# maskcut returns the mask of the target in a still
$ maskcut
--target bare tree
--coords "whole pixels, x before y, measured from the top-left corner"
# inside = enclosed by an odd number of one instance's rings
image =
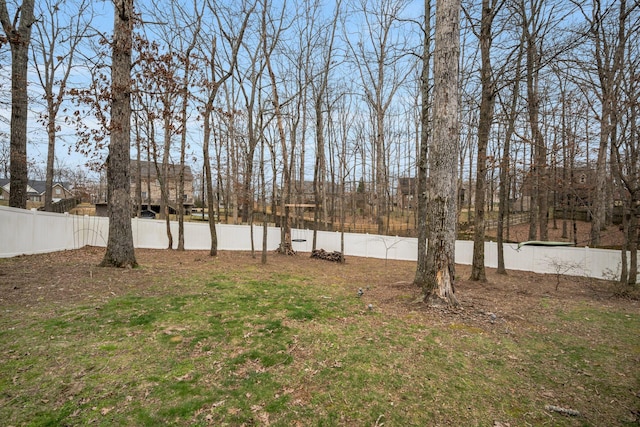
[[[539,0],[534,0],[527,3],[523,1],[520,6],[520,14],[522,21],[523,39],[526,49],[526,67],[527,109],[531,134],[531,143],[533,147],[533,153],[532,181],[533,185],[532,196],[529,239],[533,241],[536,237],[536,227],[539,226],[540,240],[548,240],[548,203],[547,148],[544,136],[540,128],[540,112],[539,77],[542,66],[542,39],[547,33],[543,31],[546,24],[543,14],[543,2]]]
[[[46,181],[44,207],[46,211],[51,211],[55,153],[58,124],[57,117],[61,106],[67,94],[67,82],[72,69],[79,44],[87,34],[90,26],[92,17],[87,0],[71,3],[60,0],[45,0],[36,25],[36,36],[33,43],[33,55],[39,81],[43,89],[46,106],[46,110],[41,116],[47,129],[48,143],[46,169]]]
[[[515,63],[515,70],[512,85],[511,97],[508,104],[502,102],[503,114],[507,122],[502,150],[502,155],[500,163],[499,211],[498,212],[497,235],[497,249],[498,261],[497,272],[500,274],[506,274],[506,270],[504,260],[504,238],[505,220],[508,226],[510,206],[509,196],[510,194],[510,172],[512,165],[510,160],[512,139],[515,133],[515,129],[518,112],[517,111],[521,80],[522,68],[522,63],[524,52],[523,44],[521,43]]]
[[[178,243],[177,250],[184,251],[184,196],[185,162],[187,138],[188,116],[188,110],[189,102],[191,97],[189,88],[193,83],[193,65],[192,51],[195,49],[202,23],[203,8],[198,12],[198,2],[194,0],[193,6],[195,15],[192,22],[187,22],[186,28],[191,29],[190,40],[186,40],[187,46],[180,46],[180,61],[182,65],[182,79],[179,90],[180,90],[181,102],[179,117],[180,129],[180,156],[176,200],[176,209],[178,221]],[[180,7],[181,15],[185,15],[185,11]]]
[[[374,180],[375,216],[379,234],[383,234],[385,230],[384,219],[388,208],[389,198],[389,162],[387,122],[389,109],[397,92],[410,73],[404,68],[401,59],[407,50],[405,40],[399,36],[400,31],[396,31],[401,19],[400,15],[407,5],[407,0],[380,0],[373,4],[365,0],[360,0],[358,7],[364,19],[364,26],[356,43],[349,43],[349,47],[353,55],[361,81],[364,97],[371,111],[372,121],[374,169]]]
[[[9,206],[26,209],[27,205],[27,183],[28,179],[27,164],[27,129],[28,105],[27,86],[28,60],[32,26],[35,22],[34,13],[34,0],[23,0],[20,6],[15,9],[13,18],[10,17],[6,0],[0,0],[0,22],[3,28],[11,48],[11,120],[10,143],[10,188]]]
[[[326,192],[326,188],[324,184],[324,174],[326,173],[325,144],[325,122],[324,111],[330,112],[330,108],[327,104],[327,94],[329,83],[330,72],[334,61],[334,46],[335,36],[341,5],[341,0],[337,0],[333,20],[328,24],[328,28],[324,27],[320,29],[322,34],[326,33],[327,40],[321,45],[326,46],[319,59],[323,59],[319,69],[313,76],[311,80],[314,111],[315,115],[316,161],[314,169],[314,178],[313,182],[315,203],[314,216],[314,230],[312,250],[316,249],[318,222],[321,202],[325,213],[324,217],[326,222],[327,203]]]
[[[108,198],[109,232],[106,252],[101,264],[102,266],[125,267],[131,268],[137,266],[134,250],[131,221],[132,209],[130,195],[130,155],[131,82],[132,36],[135,17],[134,16],[133,0],[119,0],[114,3],[114,26],[112,62],[111,137],[109,147],[109,155],[106,162],[107,172]]]
[[[640,9],[640,4],[636,1],[628,5],[626,0],[621,0],[610,5],[606,5],[600,0],[592,0],[589,5],[582,2],[574,2],[581,12],[588,26],[588,37],[592,45],[593,59],[585,64],[595,74],[592,84],[600,106],[597,116],[600,125],[598,154],[596,166],[596,188],[592,213],[591,246],[598,246],[600,242],[600,233],[606,222],[606,209],[607,159],[612,133],[615,127],[616,111],[619,107],[618,100],[623,72],[627,42],[634,31],[628,26],[634,10]],[[590,10],[585,9],[590,5]]]
[[[284,29],[285,6],[281,8],[280,16],[274,19],[269,12],[270,4],[268,0],[264,0],[263,4],[261,24],[261,41],[265,64],[271,88],[271,103],[273,107],[277,131],[277,139],[280,144],[283,167],[282,171],[281,208],[281,240],[278,251],[283,254],[291,255],[295,253],[292,247],[290,206],[291,194],[291,171],[290,154],[296,150],[292,142],[288,148],[287,144],[285,126],[285,122],[279,90],[280,90],[272,62],[271,57]],[[275,152],[275,143],[273,148]]]
[[[638,250],[639,231],[638,218],[640,218],[640,117],[640,62],[638,49],[640,20],[636,20],[628,30],[634,32],[635,36],[630,37],[625,49],[628,53],[624,63],[624,74],[625,78],[621,79],[619,96],[617,103],[620,107],[615,113],[615,121],[617,125],[612,131],[612,143],[614,162],[614,176],[617,182],[622,202],[623,223],[625,234],[625,243],[622,248],[622,269],[620,279],[621,284],[633,285],[637,284],[638,264],[637,254]],[[629,261],[627,261],[627,251],[629,251]]]
[[[460,0],[443,0],[436,5],[436,20],[434,62],[434,90],[433,135],[429,153],[430,188],[428,202],[429,229],[426,262],[426,280],[421,284],[425,301],[431,304],[457,305],[457,300],[454,294],[455,272],[455,245],[457,222],[457,158],[459,138],[458,99],[458,83],[460,44]]]
[[[165,219],[165,227],[168,240],[167,249],[173,249],[173,235],[170,225],[171,199],[169,184],[169,174],[175,175],[175,167],[170,167],[170,158],[173,138],[178,127],[176,120],[178,113],[177,107],[179,98],[178,70],[179,66],[176,54],[170,46],[167,52],[160,52],[159,42],[149,42],[145,40],[139,40],[140,48],[139,73],[136,79],[143,92],[150,95],[144,99],[147,105],[141,107],[147,111],[148,125],[153,125],[152,121],[157,118],[160,122],[162,145],[155,142],[155,136],[159,133],[154,131],[154,138],[149,139],[151,157],[160,189],[160,218]],[[175,203],[182,203],[176,198]],[[176,205],[174,212],[178,209]]]
[[[265,63],[262,58],[263,46],[258,42],[251,51],[247,48],[249,60],[244,73],[238,73],[239,86],[244,100],[244,108],[246,115],[246,131],[247,135],[246,142],[242,147],[242,153],[244,168],[243,194],[247,206],[247,220],[251,221],[253,213],[253,180],[255,152],[260,142],[261,146],[258,182],[261,188],[261,195],[263,222],[265,228],[267,220],[265,184],[264,179],[264,143],[262,135],[262,115],[261,88]],[[262,260],[266,264],[266,251],[262,255]],[[253,249],[253,233],[251,239]],[[266,234],[266,227],[262,232]]]
[[[474,244],[471,279],[477,281],[486,281],[484,253],[485,227],[485,202],[487,171],[487,148],[493,121],[496,92],[496,86],[491,57],[491,48],[493,41],[493,22],[503,3],[496,0],[482,0],[480,26],[479,32],[476,33],[480,44],[481,60],[480,76],[481,90],[481,98],[479,112],[476,179],[474,229]]]
[[[211,239],[210,256],[217,256],[217,235],[215,226],[214,205],[215,196],[213,188],[213,180],[210,155],[210,143],[212,130],[211,117],[214,110],[214,104],[220,87],[232,76],[237,64],[238,52],[243,42],[244,34],[248,25],[249,19],[255,8],[256,4],[250,5],[243,4],[242,11],[243,19],[239,29],[235,36],[231,28],[233,22],[228,16],[224,18],[214,4],[210,3],[208,5],[214,15],[219,28],[229,28],[222,31],[224,41],[230,46],[231,51],[227,53],[228,68],[223,70],[221,64],[223,62],[222,55],[218,48],[218,37],[213,33],[210,42],[210,50],[203,52],[207,64],[205,77],[201,79],[204,87],[206,96],[203,102],[202,115],[204,119],[203,152],[206,189],[209,227]]]

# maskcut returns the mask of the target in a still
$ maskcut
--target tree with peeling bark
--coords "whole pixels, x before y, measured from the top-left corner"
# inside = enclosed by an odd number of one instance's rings
[[[27,162],[27,133],[28,99],[27,90],[28,58],[32,27],[35,23],[34,10],[34,0],[24,0],[15,10],[13,18],[10,17],[6,0],[0,0],[0,21],[11,49],[11,102],[10,147],[10,187],[9,206],[18,208],[27,209],[27,183],[28,179]]]
[[[454,288],[455,278],[455,245],[457,221],[457,159],[459,139],[458,96],[459,61],[460,51],[460,0],[442,0],[436,4],[436,18],[434,63],[433,137],[430,144],[429,157],[430,187],[427,206],[429,226],[426,262],[426,280],[421,285],[425,302],[434,305],[458,305]]]
[[[111,115],[109,154],[106,161],[108,194],[109,233],[106,252],[101,264],[102,266],[123,267],[132,268],[137,266],[135,255],[131,222],[132,210],[132,205],[130,197],[130,136],[131,96],[132,38],[134,22],[134,11],[133,0],[119,0],[114,3],[114,32],[112,44],[112,61],[111,76],[112,80]]]

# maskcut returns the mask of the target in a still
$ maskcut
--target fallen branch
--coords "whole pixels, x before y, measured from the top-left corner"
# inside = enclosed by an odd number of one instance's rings
[[[564,415],[575,416],[577,417],[580,416],[580,412],[576,410],[560,407],[552,405],[546,405],[544,410],[560,413]]]

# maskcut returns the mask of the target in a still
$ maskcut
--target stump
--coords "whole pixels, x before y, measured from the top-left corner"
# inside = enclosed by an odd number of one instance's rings
[[[338,251],[328,252],[323,249],[317,249],[312,251],[311,258],[320,259],[335,262],[342,262],[342,253]]]
[[[280,244],[280,246],[276,249],[276,253],[278,253],[291,256],[296,255],[296,252],[292,249],[292,245],[290,244]]]

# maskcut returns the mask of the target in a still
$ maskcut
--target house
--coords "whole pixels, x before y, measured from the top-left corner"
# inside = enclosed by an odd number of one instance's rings
[[[411,209],[415,206],[414,203],[414,198],[416,197],[416,193],[417,179],[414,177],[398,177],[397,196],[397,206],[401,209]]]
[[[595,169],[584,166],[576,166],[572,170],[559,167],[547,170],[547,174],[546,184],[548,191],[548,195],[550,206],[554,204],[557,210],[561,209],[563,205],[569,203],[577,208],[589,208],[593,201],[592,199],[595,194],[596,174]],[[536,195],[532,193],[535,184],[533,171],[529,171],[525,176],[522,185],[522,201],[518,202],[524,206],[523,210],[528,210],[531,205],[530,199]]]
[[[27,198],[29,202],[33,202],[36,204],[44,204],[46,185],[46,181],[33,180],[29,180],[27,184]],[[70,188],[70,184],[66,182],[58,182],[53,182],[52,191],[52,201],[55,202],[72,197],[73,195],[69,188]],[[0,200],[8,200],[10,195],[10,179],[0,179]]]
[[[155,162],[131,160],[130,167],[130,191],[131,197],[135,204],[137,189],[138,176],[139,176],[141,185],[140,190],[141,199],[143,208],[159,213],[161,201],[161,186],[158,177],[158,169],[162,175],[162,165],[158,163],[157,168]],[[175,212],[176,203],[182,203],[185,213],[190,213],[194,203],[194,179],[190,166],[184,165],[184,189],[183,194],[178,195],[179,180],[180,174],[180,165],[174,164],[169,164],[167,168],[167,176],[165,177],[168,193],[168,203],[170,212]]]

